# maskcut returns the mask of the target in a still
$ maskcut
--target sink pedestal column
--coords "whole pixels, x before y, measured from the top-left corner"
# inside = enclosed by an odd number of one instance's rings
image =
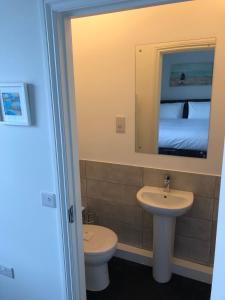
[[[168,282],[171,278],[172,274],[172,260],[174,248],[175,231],[176,217],[170,217],[159,215],[154,215],[153,218],[153,276],[156,281],[160,283],[164,283]]]

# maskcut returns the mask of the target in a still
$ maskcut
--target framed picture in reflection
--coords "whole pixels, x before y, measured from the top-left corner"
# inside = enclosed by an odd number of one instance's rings
[[[170,87],[189,86],[212,85],[213,67],[213,63],[209,62],[202,63],[184,63],[174,64],[171,66],[170,81]]]

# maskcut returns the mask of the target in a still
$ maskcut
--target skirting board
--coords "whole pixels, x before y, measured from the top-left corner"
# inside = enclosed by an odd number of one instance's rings
[[[206,283],[211,284],[212,280],[212,274],[213,268],[199,264],[184,260],[173,257],[172,272],[179,275],[196,280]],[[145,265],[149,266],[153,266],[153,252],[146,250],[127,245],[119,242],[115,256],[119,258]]]

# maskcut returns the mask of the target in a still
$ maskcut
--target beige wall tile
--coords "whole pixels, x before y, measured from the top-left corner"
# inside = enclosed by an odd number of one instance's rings
[[[142,237],[142,248],[148,250],[152,250],[153,248],[153,231],[151,230],[143,230]]]
[[[153,231],[153,216],[149,213],[143,210],[143,230],[148,230]]]
[[[81,196],[81,201],[82,207],[83,205],[86,209],[87,205],[87,198],[85,196]]]
[[[109,217],[116,223],[123,222],[121,223],[126,223],[130,228],[134,228],[140,230],[142,229],[142,209],[137,206],[131,206],[121,205],[117,202],[113,203],[111,203],[108,201],[97,199],[88,198],[88,207],[94,211],[95,211],[100,223],[102,218],[103,219],[107,219]]]
[[[214,202],[213,215],[213,220],[216,221],[218,216],[219,203],[219,199],[217,197],[215,200],[214,198]]]
[[[127,244],[132,246],[141,248],[142,244],[142,234],[141,230],[139,230],[132,228],[128,225],[122,222],[116,222],[114,218],[108,216],[107,218],[106,216],[102,218],[100,222],[100,225],[105,226],[111,229],[118,235],[119,241],[119,242]]]
[[[109,202],[115,201],[120,202],[122,198],[122,196],[123,186],[119,184],[111,183],[97,180],[87,179],[87,196],[91,198],[98,198],[104,200],[111,201]]]
[[[199,240],[208,241],[210,242],[212,225],[212,222],[207,220],[198,219],[186,217],[179,217],[181,218],[177,218],[176,229],[176,234],[180,236],[182,236],[199,239]]]
[[[171,174],[171,187],[175,189],[186,191],[190,191],[194,193],[195,196],[200,196],[204,197],[213,198],[214,196],[216,180],[215,176],[204,175],[188,173],[176,172],[172,171]]]
[[[214,199],[205,197],[196,196],[194,199],[194,201],[193,205],[191,209],[186,215],[186,216],[203,219],[210,220],[212,220],[213,215]]]
[[[175,251],[174,253],[176,257],[189,260],[207,265],[209,264],[210,248],[210,242],[203,241],[186,237],[176,236],[175,243]]]
[[[143,179],[144,185],[148,185],[153,186],[162,187],[163,185],[164,176],[168,174],[171,178],[171,188],[186,191],[192,191],[196,195],[210,198],[214,198],[216,183],[216,176],[212,176],[206,175],[196,174],[181,172],[154,169],[144,168],[144,177]]]
[[[119,223],[118,225],[117,223],[118,229],[119,241],[122,243],[124,243],[132,246],[141,248],[142,244],[142,234],[141,230],[137,230],[129,227],[128,225],[123,223]]]
[[[94,198],[89,198],[91,197],[87,198],[87,208],[88,212],[89,212],[94,215],[94,223],[99,225],[103,225],[101,223],[102,218],[105,214],[105,209],[106,211],[105,205],[105,201],[100,199]]]
[[[215,192],[214,198],[215,197],[217,199],[219,199],[220,192],[221,182],[221,177],[217,176],[219,177],[216,177]]]
[[[81,202],[82,206],[87,207],[87,200],[86,185],[86,179],[82,178],[81,179],[80,181],[81,185]]]
[[[216,218],[217,206],[217,202],[213,197],[217,194],[218,184],[218,178],[213,176],[209,176],[146,168],[144,169],[104,163],[92,162],[86,162],[86,174],[88,178],[85,184],[85,180],[81,180],[82,190],[82,194],[85,202],[87,197],[87,206],[89,210],[95,213],[96,224],[111,228],[118,233],[121,242],[138,247],[151,250],[153,241],[153,217],[138,206],[136,198],[136,194],[142,185],[163,186],[164,175],[169,174],[171,177],[171,188],[190,191],[194,191],[195,197],[193,208],[184,216],[177,220],[176,233],[175,252],[177,256],[186,259],[205,264],[209,264],[212,260],[214,251],[213,230],[212,220]],[[85,188],[86,186],[87,196],[85,194]],[[212,245],[210,252],[210,243]]]
[[[164,179],[165,175],[169,174],[169,171],[165,170],[161,170],[148,168],[144,168],[144,174],[143,181],[144,185],[154,186],[159,187],[163,187],[164,181]]]
[[[128,166],[115,164],[96,162],[87,161],[86,164],[86,174],[87,178],[92,179],[102,180],[110,182],[124,184],[137,186],[141,186],[143,182],[143,172],[142,168],[138,167]]]
[[[81,160],[79,161],[80,167],[80,176],[81,178],[85,178],[86,176],[86,172],[85,167],[86,161],[85,160]]]
[[[210,265],[213,265],[214,263],[215,248],[216,238],[217,223],[215,222],[213,222],[211,236],[211,240],[210,255]]]
[[[121,203],[123,204],[137,206],[138,204],[136,195],[140,188],[140,187],[125,185],[123,185],[122,196]]]
[[[116,223],[123,223],[127,224],[127,227],[133,228],[141,230],[142,228],[142,212],[141,208],[137,207],[121,205],[114,205],[108,204],[108,208],[107,210]],[[106,219],[107,218],[107,214],[105,214]]]
[[[100,211],[102,210],[102,206],[103,200],[96,198],[92,198],[88,197],[87,200],[88,208],[92,210]]]
[[[86,179],[81,178],[80,182],[81,184],[81,196],[86,196],[87,192],[87,188]]]

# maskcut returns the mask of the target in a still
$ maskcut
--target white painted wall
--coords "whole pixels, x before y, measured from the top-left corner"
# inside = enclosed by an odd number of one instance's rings
[[[10,82],[23,81],[30,84],[29,89],[33,126],[29,127],[0,126],[0,135],[1,139],[0,156],[1,171],[0,176],[0,189],[1,193],[0,204],[0,264],[15,268],[15,280],[0,275],[0,300],[60,300],[64,299],[63,293],[64,289],[61,266],[62,261],[61,250],[61,240],[57,210],[41,207],[40,191],[55,191],[54,181],[53,158],[51,145],[53,142],[50,137],[52,132],[51,128],[50,101],[47,95],[45,76],[46,63],[43,50],[43,38],[41,31],[41,18],[39,12],[39,0],[9,0],[0,2],[0,34],[1,38],[0,57],[0,82]]]
[[[221,300],[225,299],[225,271],[224,264],[225,242],[224,238],[225,226],[225,221],[224,223],[225,217],[225,153],[224,151],[223,164],[223,168],[221,182],[220,198],[219,205],[219,209],[217,227],[217,234],[216,245],[215,256],[214,267],[213,282],[212,289],[211,300]],[[225,151],[225,146],[224,149]]]
[[[85,159],[176,170],[201,173],[220,174],[223,143],[225,128],[225,98],[225,87],[224,83],[225,69],[222,62],[225,61],[225,37],[224,33],[225,21],[225,5],[223,0],[197,0],[184,3],[167,5],[112,14],[75,19],[72,24],[74,48],[77,104],[80,154],[80,159]],[[134,120],[135,114],[135,45],[202,38],[217,37],[217,46],[215,58],[215,70],[212,103],[212,113],[209,148],[207,160],[194,158],[172,157],[135,153],[135,124]],[[115,134],[115,118],[116,114],[123,115],[127,118],[126,134]]]
[[[172,65],[176,64],[191,63],[208,63],[206,62],[213,63],[214,61],[214,50],[209,50],[207,51],[200,51],[180,53],[165,54],[163,58],[162,78],[161,95],[161,100],[179,100],[184,99],[182,100],[193,99],[211,99],[211,85],[190,86],[170,87],[170,79],[171,69]]]

